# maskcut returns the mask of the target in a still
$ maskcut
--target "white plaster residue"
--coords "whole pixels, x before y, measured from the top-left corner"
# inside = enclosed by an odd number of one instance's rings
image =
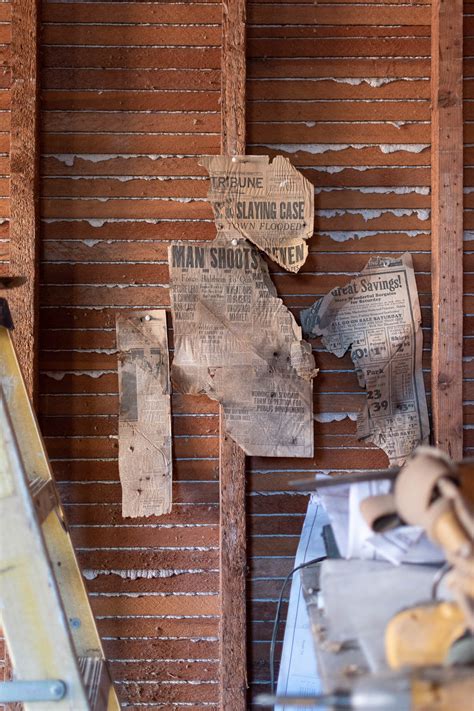
[[[338,209],[332,210],[316,210],[316,214],[321,217],[330,218],[346,215],[361,215],[366,222],[380,217],[385,214],[391,214],[397,217],[411,216],[416,215],[418,219],[425,221],[429,219],[430,215],[430,209],[363,209],[359,210],[355,209],[348,209],[346,210]]]
[[[359,145],[343,144],[258,144],[264,147],[283,152],[290,153],[304,152],[314,154],[323,154],[327,152],[337,152],[349,149],[350,148],[358,148]],[[368,147],[365,145],[360,145],[362,147]]]
[[[311,170],[330,174],[343,172],[345,170],[353,170],[361,172],[365,172],[369,170],[377,170],[381,169],[377,166],[363,166],[346,165],[342,166],[311,166]],[[384,169],[395,167],[393,166],[385,166]]]
[[[257,145],[277,151],[291,153],[304,152],[312,154],[323,154],[329,152],[338,152],[350,149],[360,150],[368,148],[378,148],[383,154],[389,154],[397,152],[420,153],[430,147],[430,144],[272,144],[258,143]]]
[[[390,154],[395,152],[399,152],[420,153],[429,148],[430,148],[430,144],[381,144],[379,147],[382,153],[386,154]]]
[[[380,231],[375,231],[371,230],[372,231],[326,231],[316,232],[320,236],[327,236],[337,242],[345,242],[353,239],[358,240],[376,235],[380,235]],[[409,237],[416,237],[420,235],[429,234],[429,231],[419,230],[411,230],[409,231],[404,231],[403,234]],[[399,233],[396,233],[397,237]]]
[[[207,179],[202,176],[176,176],[154,175],[144,175],[138,174],[136,175],[75,175],[67,176],[67,180],[80,181],[87,181],[112,180],[124,183],[132,181],[156,181],[161,182],[181,180],[188,180],[203,181]],[[50,176],[50,179],[64,179],[64,176]]]
[[[405,121],[388,121],[388,124],[392,125],[397,128],[400,129],[404,126],[409,124],[413,122]]]
[[[465,230],[464,233],[464,241],[474,241],[474,230]]]
[[[334,174],[342,172],[346,169],[346,166],[318,166],[313,168],[312,169],[318,172],[326,173],[330,174]]]
[[[353,78],[348,77],[346,78],[330,78],[330,80],[335,82],[354,86],[358,86],[365,83],[374,88],[379,88],[385,85],[401,81],[421,81],[425,79],[417,77],[375,77]]]
[[[349,418],[352,422],[357,420],[358,413],[348,412],[327,412],[325,413],[319,413],[314,415],[314,420],[318,422],[323,423],[339,422],[347,418]]]
[[[111,349],[103,349],[74,349],[78,352],[85,353],[91,353],[111,355],[117,354],[117,348]],[[61,352],[60,350],[56,349],[48,349],[52,352]],[[108,285],[104,285],[108,287],[115,286],[119,285]]]
[[[121,570],[113,569],[108,570],[100,569],[83,569],[83,576],[88,580],[92,580],[101,575],[116,575],[124,579],[128,579],[135,580],[139,578],[149,579],[158,578],[168,578],[183,574],[192,574],[206,572],[202,569],[194,569],[190,570],[182,569],[125,569]]]
[[[93,247],[101,242],[101,240],[89,239],[84,239],[86,240],[82,240],[82,243],[89,247]]]
[[[117,224],[121,225],[131,223],[145,223],[152,224],[173,223],[177,220],[173,218],[88,218],[84,217],[72,218],[59,217],[61,218],[43,218],[41,221],[46,224],[65,223],[71,223],[86,222],[93,227],[101,227],[105,224]],[[209,219],[191,218],[187,218],[179,221],[189,224],[198,223],[209,223],[213,221]]]
[[[85,220],[91,227],[100,228],[104,226],[104,225],[107,221],[106,219],[90,218],[89,219],[85,218]]]
[[[165,198],[160,198],[161,200],[173,202],[187,203],[196,202],[203,202],[208,200],[203,198],[180,197],[167,197]]]
[[[341,187],[319,187],[315,188],[315,194],[326,192],[336,192],[347,191],[358,192],[366,194],[390,194],[405,195],[409,194],[430,195],[430,187],[419,187],[415,186],[409,187],[399,187],[395,186],[387,187],[380,187],[376,186],[366,187]]]
[[[154,161],[165,158],[183,158],[188,156],[173,154],[46,154],[45,158],[54,158],[69,167],[73,166],[76,159],[78,159],[93,163],[98,163],[105,162],[117,159],[129,159],[146,158]]]
[[[74,164],[76,156],[73,154],[58,154],[51,156],[52,157],[69,167],[72,167]]]
[[[108,371],[104,370],[102,371],[42,371],[41,374],[54,380],[59,381],[63,380],[66,375],[81,376],[85,376],[96,379],[115,371]]]

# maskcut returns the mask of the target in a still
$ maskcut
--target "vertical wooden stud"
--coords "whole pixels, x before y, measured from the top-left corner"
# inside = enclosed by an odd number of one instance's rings
[[[220,413],[220,585],[221,607],[220,632],[220,708],[235,711],[246,711],[247,672],[246,659],[246,518],[245,503],[245,455],[241,448],[226,434],[222,407]]]
[[[432,0],[432,179],[432,289],[433,311],[432,384],[432,403],[434,434],[434,444],[447,452],[455,459],[461,459],[463,453],[462,368],[463,312],[463,79],[463,0]]]
[[[245,106],[246,98],[246,0],[223,0],[222,64],[221,101],[221,152],[226,155],[245,154],[246,144],[246,110]]]
[[[14,340],[30,397],[35,398],[38,373],[38,280],[39,274],[38,201],[39,152],[38,129],[38,50],[37,46],[38,0],[12,0],[12,75],[11,130],[10,249],[10,272],[25,281],[7,293],[15,327]]]
[[[220,708],[235,711],[246,711],[247,672],[246,659],[246,518],[245,495],[245,456],[242,450],[225,432],[223,411],[221,407],[220,416],[220,584],[221,606],[220,639]],[[246,53],[245,30],[246,6],[245,0],[223,0],[222,75],[221,100],[221,152],[228,155],[245,154],[245,111]]]

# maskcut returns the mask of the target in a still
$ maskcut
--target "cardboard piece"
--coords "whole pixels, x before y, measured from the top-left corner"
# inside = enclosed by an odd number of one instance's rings
[[[119,351],[119,394],[120,402],[119,425],[119,470],[122,487],[122,516],[133,517],[165,514],[171,512],[172,496],[172,451],[169,366],[166,311],[162,310],[136,311],[133,315],[117,316],[117,344]]]
[[[221,403],[224,413],[226,431],[248,455],[294,457],[309,457],[313,455],[312,379],[317,373],[310,345],[303,340],[300,328],[277,294],[266,265],[256,249],[243,240],[234,239],[230,242],[223,240],[200,244],[173,243],[169,249],[170,279],[175,351],[172,369],[172,384],[182,393],[205,394]]]
[[[307,258],[308,250],[306,242],[313,234],[314,222],[314,186],[293,167],[287,158],[278,155],[270,164],[268,156],[203,156],[199,162],[209,171],[211,182],[208,197],[213,207],[219,238],[244,237],[257,246],[281,266],[290,272],[298,272]]]
[[[341,358],[349,348],[360,385],[367,388],[367,401],[357,420],[357,437],[373,442],[386,453],[391,464],[402,464],[417,446],[429,442],[429,422],[422,370],[422,343],[421,314],[411,255],[406,253],[396,259],[377,257],[371,258],[361,274],[344,286],[334,288],[324,297],[301,313],[303,331],[311,337],[322,336],[322,343],[331,352]]]

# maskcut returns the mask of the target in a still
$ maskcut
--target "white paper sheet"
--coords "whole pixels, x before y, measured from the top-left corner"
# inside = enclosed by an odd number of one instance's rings
[[[317,670],[316,658],[308,614],[301,586],[300,575],[299,571],[293,575],[289,603],[277,689],[278,695],[301,694],[312,694],[321,692],[321,686]],[[324,508],[315,496],[311,496],[295,560],[294,568],[302,563],[325,555],[325,547],[322,535],[322,528],[330,522]],[[300,707],[275,706],[275,711],[300,711]]]
[[[370,496],[389,493],[390,481],[372,481],[320,490],[319,497],[328,514],[341,555],[347,559],[386,560],[395,565],[402,563],[441,563],[444,559],[442,551],[429,541],[422,528],[413,526],[401,526],[387,532],[375,534],[366,523],[360,511],[360,502]]]

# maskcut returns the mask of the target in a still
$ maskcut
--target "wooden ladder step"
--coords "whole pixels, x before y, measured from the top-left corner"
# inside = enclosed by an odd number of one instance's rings
[[[91,710],[107,708],[107,698],[112,682],[108,668],[104,659],[97,656],[84,656],[78,658],[79,668],[81,672],[89,699]]]

